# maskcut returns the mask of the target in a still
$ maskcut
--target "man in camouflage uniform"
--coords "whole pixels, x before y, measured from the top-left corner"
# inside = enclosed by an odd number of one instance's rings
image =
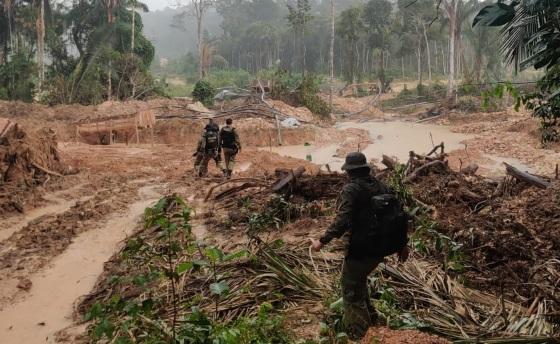
[[[219,126],[210,119],[209,122],[205,127],[202,137],[199,140],[197,146],[196,157],[194,167],[195,173],[200,177],[206,176],[208,172],[208,162],[212,159],[214,160],[218,168],[223,171],[221,160],[221,148],[219,144]]]
[[[225,164],[224,176],[230,180],[232,174],[235,162],[235,158],[238,153],[241,149],[241,146],[238,134],[234,127],[232,125],[232,119],[229,117],[226,121],[226,126],[222,127],[220,131],[220,145],[223,151]]]
[[[371,205],[372,196],[389,193],[388,187],[370,175],[370,168],[366,161],[366,157],[360,152],[349,153],[342,168],[349,175],[349,180],[342,189],[339,200],[336,219],[319,240],[311,239],[311,247],[314,251],[318,251],[333,239],[344,236],[345,242],[345,257],[341,275],[344,314],[343,323],[350,337],[356,339],[363,337],[370,326],[376,321],[377,315],[370,301],[367,282],[368,276],[384,258],[372,255],[360,239],[366,231],[370,231],[373,219],[373,209]],[[399,254],[399,260],[406,260],[409,250],[405,247]]]

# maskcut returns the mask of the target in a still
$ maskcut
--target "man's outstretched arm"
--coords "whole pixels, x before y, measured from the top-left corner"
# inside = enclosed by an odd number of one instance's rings
[[[320,239],[311,239],[311,246],[313,250],[317,251],[330,242],[333,238],[339,238],[350,228],[352,217],[351,217],[353,206],[353,197],[350,188],[346,185],[341,194],[340,203],[337,210],[337,215],[334,221],[325,232]]]

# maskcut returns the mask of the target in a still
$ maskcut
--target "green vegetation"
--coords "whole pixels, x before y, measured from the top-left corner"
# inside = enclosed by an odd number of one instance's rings
[[[541,140],[544,142],[560,140],[560,81],[558,63],[560,56],[557,39],[560,20],[558,16],[560,6],[558,2],[543,0],[524,0],[508,3],[498,2],[484,7],[474,19],[473,26],[506,26],[501,35],[501,49],[504,53],[504,59],[518,69],[524,69],[530,67],[546,70],[546,74],[540,81],[536,92],[521,95],[512,87],[501,85],[496,88],[495,92],[497,97],[501,97],[505,87],[517,100],[517,108],[521,102],[529,109],[533,111],[533,115],[541,121]]]
[[[138,10],[146,11],[147,7],[139,2],[102,2],[87,0],[74,3],[57,4],[42,0],[36,2],[20,1],[16,2],[4,1],[0,13],[0,78],[1,82],[0,97],[4,99],[17,99],[30,101],[35,97],[49,103],[80,103],[87,104],[98,103],[107,99],[122,99],[141,98],[159,92],[148,70],[154,56],[154,47],[142,34],[143,25]],[[46,56],[52,57],[46,62]]]
[[[215,89],[209,82],[204,80],[199,80],[195,85],[193,90],[192,95],[195,100],[199,101],[206,106],[212,106],[214,102],[214,97],[216,93]]]
[[[4,64],[0,65],[0,99],[11,99],[16,100],[31,101],[33,97],[33,91],[35,86],[34,81],[34,74],[36,71],[36,66],[31,58],[31,54],[22,50],[13,56],[11,61]]]

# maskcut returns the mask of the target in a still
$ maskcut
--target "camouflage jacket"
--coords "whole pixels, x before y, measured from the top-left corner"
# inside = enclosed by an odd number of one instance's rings
[[[336,218],[320,239],[321,243],[326,244],[335,238],[341,238],[344,234],[344,239],[347,256],[362,256],[367,255],[367,252],[357,252],[353,247],[351,238],[353,232],[370,230],[372,218],[372,209],[371,200],[372,196],[390,192],[388,188],[382,183],[371,176],[365,177],[357,177],[351,178],[349,182],[345,184],[338,199],[337,212]]]

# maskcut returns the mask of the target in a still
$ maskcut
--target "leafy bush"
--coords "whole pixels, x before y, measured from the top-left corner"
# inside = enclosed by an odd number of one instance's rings
[[[424,96],[428,95],[429,91],[429,88],[426,86],[420,83],[419,82],[416,89],[418,97],[419,96]]]
[[[480,101],[478,98],[471,96],[463,96],[458,98],[456,103],[455,106],[456,108],[462,111],[469,112],[477,112],[481,110],[481,106]],[[494,108],[494,106],[491,107]]]
[[[325,117],[330,115],[331,109],[328,103],[327,103],[318,95],[321,82],[320,78],[316,77],[312,75],[306,75],[303,79],[300,88],[300,97],[301,103],[309,109],[313,113]]]
[[[199,80],[195,85],[192,95],[194,99],[202,103],[206,106],[212,106],[214,102],[213,96],[214,97],[216,93],[215,88],[207,81],[203,80]]]
[[[331,112],[330,106],[318,96],[322,82],[321,77],[311,74],[307,74],[303,78],[298,74],[294,74],[279,68],[269,70],[264,70],[259,73],[260,80],[270,80],[272,84],[271,98],[275,99],[279,99],[293,106],[305,106],[314,114],[322,116],[328,116]]]
[[[540,120],[541,140],[543,143],[560,141],[560,66],[555,66],[548,70],[546,74],[539,82],[537,86],[538,88],[537,92],[521,97],[517,94],[512,95],[518,99],[521,99],[522,103],[529,109],[533,111],[533,116]]]

